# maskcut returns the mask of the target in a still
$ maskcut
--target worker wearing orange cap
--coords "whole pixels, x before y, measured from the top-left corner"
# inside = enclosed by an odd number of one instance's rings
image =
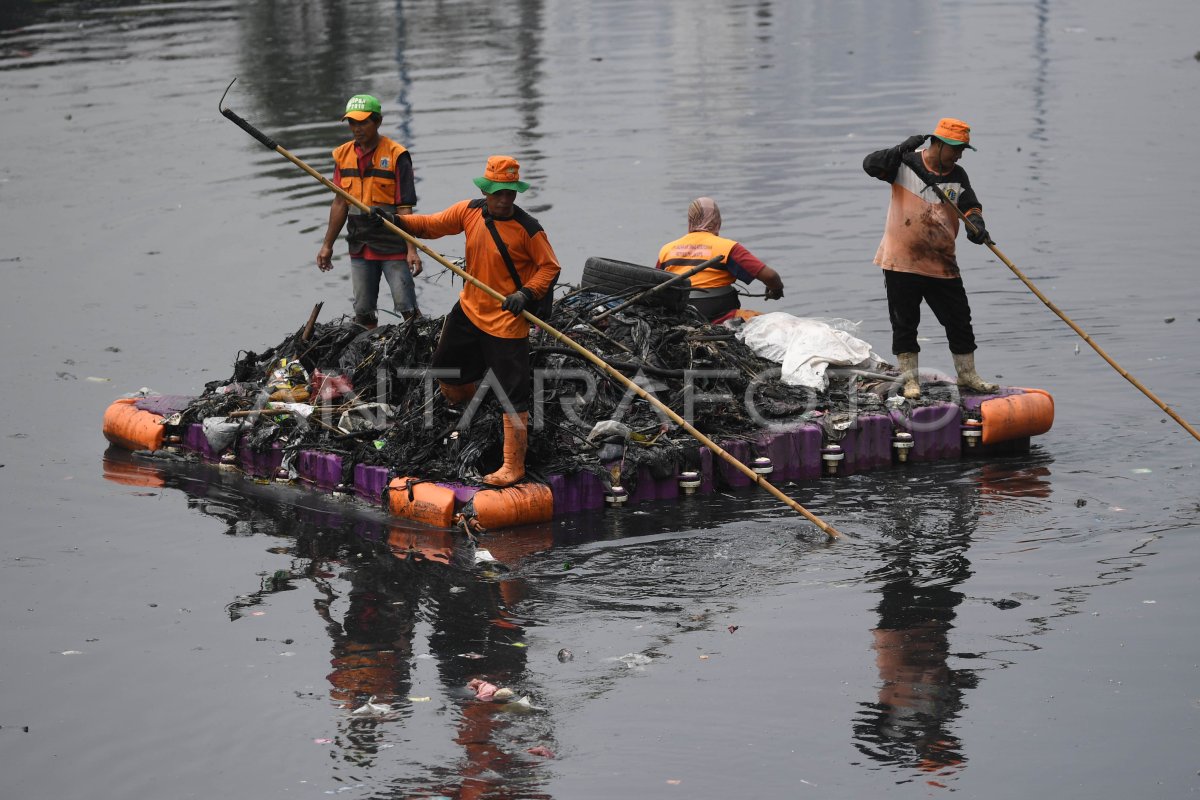
[[[515,204],[516,195],[529,189],[529,183],[519,180],[519,162],[510,156],[496,155],[489,157],[483,176],[473,180],[484,196],[473,200],[463,200],[436,214],[396,216],[375,212],[416,237],[433,238],[466,233],[465,263],[471,275],[506,297],[501,302],[470,282],[465,282],[458,301],[448,314],[430,366],[436,370],[457,369],[459,377],[439,381],[440,390],[452,405],[461,405],[471,398],[485,374],[509,402],[504,417],[504,461],[500,469],[482,478],[485,485],[508,486],[524,478],[531,390],[529,325],[521,313],[549,296],[561,268],[541,224]]]
[[[864,159],[863,168],[871,176],[891,184],[891,199],[883,236],[874,261],[883,270],[893,336],[892,350],[897,356],[904,381],[903,395],[912,400],[920,397],[917,336],[921,303],[924,299],[946,331],[959,386],[977,392],[995,392],[997,385],[984,381],[976,370],[974,356],[976,348],[970,309],[956,257],[956,239],[960,222],[958,214],[944,203],[930,185],[934,184],[962,211],[974,229],[968,228],[968,240],[979,245],[990,241],[982,215],[982,208],[964,169],[957,163],[970,145],[971,128],[959,119],[943,118],[932,133],[911,136],[897,146],[872,153]],[[928,140],[928,147],[918,150]]]

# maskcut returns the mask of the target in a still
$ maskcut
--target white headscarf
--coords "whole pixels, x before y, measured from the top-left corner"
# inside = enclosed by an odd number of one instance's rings
[[[706,231],[719,236],[721,225],[721,213],[714,199],[707,197],[699,197],[691,202],[688,209],[688,232]]]

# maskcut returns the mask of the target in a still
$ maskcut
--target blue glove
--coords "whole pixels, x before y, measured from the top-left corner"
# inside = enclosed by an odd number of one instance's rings
[[[521,289],[507,296],[502,303],[502,309],[515,315],[520,316],[525,307],[533,298],[533,294],[531,290],[523,286]]]

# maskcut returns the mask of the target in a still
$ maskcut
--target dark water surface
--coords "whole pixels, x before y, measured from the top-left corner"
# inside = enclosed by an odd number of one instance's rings
[[[965,158],[999,247],[1120,363],[1194,424],[1200,422],[1195,220],[1200,209],[1200,162],[1191,156],[1200,119],[1200,7],[1192,0],[1142,2],[571,2],[14,2],[0,6],[0,239],[5,385],[0,481],[5,523],[0,545],[0,798],[385,797],[926,797],[1178,798],[1200,792],[1199,443],[1100,359],[984,249],[960,245],[986,375],[1054,393],[1058,420],[1026,458],[921,467],[788,488],[800,502],[854,537],[831,544],[768,496],[743,495],[576,518],[483,541],[512,571],[479,574],[461,540],[396,527],[374,510],[207,470],[161,474],[106,456],[99,418],[112,398],[142,387],[187,394],[228,373],[239,348],[263,349],[297,328],[320,299],[328,316],[349,311],[348,265],[342,253],[328,275],[313,266],[330,199],[319,185],[219,116],[218,97],[236,74],[228,105],[325,173],[346,97],[367,90],[384,101],[384,131],[412,147],[424,212],[470,196],[488,153],[516,154],[533,186],[521,202],[541,219],[572,282],[591,254],[645,263],[683,230],[687,201],[711,193],[723,206],[725,229],[782,272],[788,294],[774,309],[862,320],[862,336],[886,353],[889,341],[881,278],[873,265],[888,190],[860,172],[862,156],[954,115],[972,122],[979,149]],[[522,713],[473,702],[464,685],[480,675],[529,696],[538,709]],[[457,289],[432,263],[418,290],[427,313],[444,314]],[[399,708],[394,719],[358,719],[349,712],[371,694]],[[928,323],[923,364],[950,370],[944,337]]]

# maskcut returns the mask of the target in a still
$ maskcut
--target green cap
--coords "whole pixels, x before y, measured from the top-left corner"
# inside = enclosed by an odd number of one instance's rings
[[[366,94],[358,94],[349,99],[342,119],[352,119],[358,121],[365,120],[375,113],[382,114],[382,106],[376,97]]]

